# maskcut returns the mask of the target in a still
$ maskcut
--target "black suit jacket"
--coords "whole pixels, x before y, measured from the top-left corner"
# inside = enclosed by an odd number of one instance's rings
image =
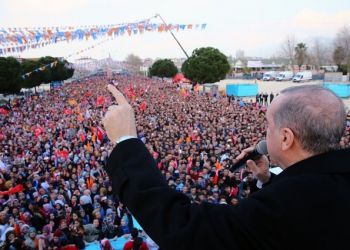
[[[149,152],[140,140],[132,139],[121,142],[115,147],[107,163],[107,171],[113,183],[113,189],[119,198],[129,209],[140,224],[155,242],[163,249],[298,249],[349,249],[350,223],[350,150],[339,150],[312,157],[291,166],[274,178],[260,190],[253,193],[246,199],[240,201],[238,205],[217,205],[208,203],[192,204],[187,196],[169,187],[161,174]]]

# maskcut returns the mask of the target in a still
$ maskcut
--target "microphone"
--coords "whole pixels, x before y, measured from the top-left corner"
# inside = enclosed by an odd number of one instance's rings
[[[263,141],[260,141],[254,150],[248,154],[242,159],[235,163],[230,169],[231,172],[235,172],[239,170],[245,166],[247,161],[250,160],[254,160],[264,155],[268,154],[266,140],[261,140]]]

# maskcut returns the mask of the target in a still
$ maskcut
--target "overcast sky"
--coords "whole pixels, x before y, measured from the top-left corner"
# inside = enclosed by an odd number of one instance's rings
[[[140,21],[159,13],[167,23],[178,24],[207,24],[205,29],[179,31],[173,32],[189,56],[195,48],[211,46],[217,48],[225,54],[235,56],[236,50],[242,48],[247,56],[271,56],[274,46],[276,51],[280,50],[279,46],[287,35],[293,34],[299,42],[309,41],[310,37],[324,37],[333,38],[336,34],[337,30],[345,25],[350,25],[350,0],[298,0],[288,1],[266,0],[240,0],[180,0],[172,1],[150,0],[146,1],[124,0],[62,0],[58,1],[38,0],[0,0],[0,26],[4,28],[63,26],[94,25],[105,25]],[[118,37],[91,50],[69,58],[70,62],[82,56],[89,56],[99,59],[106,57],[111,53],[111,57],[117,60],[124,60],[128,54],[133,53],[143,58],[165,58],[186,57],[170,33],[147,32],[147,34]],[[14,56],[29,57],[39,57],[47,55],[65,57],[105,40],[103,37],[96,41],[91,38],[87,41],[66,42],[48,46],[23,53],[13,53]],[[161,19],[157,18],[151,22],[161,23]]]

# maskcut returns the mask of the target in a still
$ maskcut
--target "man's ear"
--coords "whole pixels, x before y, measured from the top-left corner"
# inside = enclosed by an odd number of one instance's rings
[[[282,150],[288,150],[293,145],[294,139],[295,138],[294,134],[292,130],[288,128],[283,128],[281,131],[281,140]]]

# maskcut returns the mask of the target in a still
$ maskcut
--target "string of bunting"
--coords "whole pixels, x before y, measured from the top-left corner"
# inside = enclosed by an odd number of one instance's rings
[[[32,71],[22,75],[23,80],[24,79],[29,76],[34,72],[37,72],[42,71],[49,67],[51,67],[51,68],[56,66],[58,62],[62,62],[72,56],[77,55],[84,52],[95,48],[95,47],[100,45],[112,39],[107,39],[94,45],[81,50],[73,54],[68,55],[67,57],[62,58],[57,61],[52,62],[43,66]],[[97,65],[94,66],[96,67],[92,67],[91,63],[85,64],[86,63],[80,64],[76,64],[68,63],[70,64],[66,64],[66,68],[73,69],[77,68],[78,69],[84,69],[82,68],[89,69],[96,68]],[[122,62],[112,60],[112,63],[121,64]],[[107,59],[103,59],[99,61],[96,62],[100,63],[105,62],[103,61]]]
[[[151,19],[158,16],[154,16],[154,17],[133,23],[114,24],[104,25],[80,26],[56,27],[45,27],[23,28],[0,28],[0,44],[2,48],[0,46],[0,55],[5,55],[8,53],[20,53],[30,49],[37,49],[52,44],[65,41],[67,42],[87,40],[91,38],[95,40],[108,37],[111,38],[121,36],[128,34],[129,36],[139,34],[143,34],[146,32],[153,32],[158,31],[159,33],[173,31],[199,29],[205,29],[207,24],[170,24],[166,25],[162,23],[160,24],[150,22]]]

